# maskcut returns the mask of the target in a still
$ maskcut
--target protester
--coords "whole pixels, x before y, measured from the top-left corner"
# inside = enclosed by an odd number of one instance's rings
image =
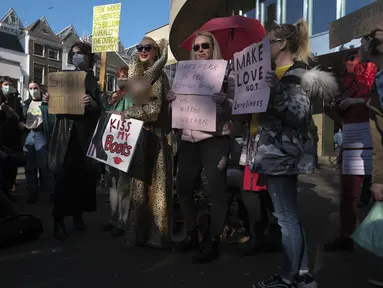
[[[333,138],[335,146],[336,156],[336,169],[339,169],[339,165],[340,157],[339,159],[340,152],[341,146],[342,148],[343,140],[343,136],[342,129],[340,128],[334,130],[334,136]]]
[[[193,191],[194,184],[201,173],[202,169],[205,171],[208,185],[208,192],[210,196],[212,205],[211,214],[210,232],[204,238],[201,244],[199,251],[193,258],[193,263],[203,263],[215,260],[218,256],[218,246],[221,234],[224,228],[228,211],[228,202],[230,195],[226,188],[226,179],[227,163],[230,151],[230,119],[232,107],[232,101],[233,95],[232,91],[224,91],[215,94],[212,98],[216,103],[217,109],[216,131],[211,133],[200,131],[182,130],[182,139],[178,146],[178,156],[177,191],[180,201],[181,212],[186,221],[187,229],[187,237],[177,244],[175,250],[179,252],[185,252],[197,249],[199,245],[198,232],[197,209],[194,202]],[[190,60],[199,60],[222,59],[219,45],[213,34],[202,31],[197,33],[190,56]],[[177,95],[171,91],[168,94],[169,101],[174,101]],[[230,75],[230,81],[234,82],[234,76]]]
[[[56,121],[53,130],[49,147],[48,162],[55,176],[54,207],[52,212],[54,219],[54,237],[59,240],[65,240],[68,236],[64,220],[64,216],[73,216],[74,229],[82,232],[85,228],[83,217],[83,212],[90,212],[96,210],[96,191],[98,171],[98,164],[93,160],[85,156],[100,114],[100,93],[96,78],[92,69],[95,60],[94,56],[91,52],[91,45],[82,42],[73,44],[69,52],[77,71],[86,71],[85,86],[86,94],[82,99],[85,106],[85,115],[56,115]],[[44,97],[45,102],[49,102],[49,94]],[[46,103],[41,107],[47,109]]]
[[[378,70],[375,76],[374,89],[373,87],[374,93],[371,94],[371,97],[367,103],[367,106],[370,110],[370,124],[373,147],[373,163],[371,192],[373,197],[376,201],[383,201],[383,148],[382,144],[383,138],[383,77],[383,23],[380,23],[372,32],[370,36],[364,37],[362,39],[362,45],[360,51],[361,61],[366,62],[372,62],[377,66]],[[376,287],[383,287],[383,278],[381,272],[378,280],[369,280],[370,284]]]
[[[309,271],[305,237],[298,211],[297,194],[297,176],[301,173],[313,173],[315,166],[315,155],[313,139],[309,132],[309,124],[312,119],[310,103],[310,97],[327,97],[336,93],[336,80],[328,74],[315,69],[308,72],[308,60],[310,56],[308,28],[307,24],[304,20],[300,20],[294,25],[288,24],[274,25],[269,33],[271,48],[271,58],[276,67],[275,72],[267,74],[266,80],[271,88],[270,102],[266,113],[259,114],[259,130],[257,137],[258,142],[254,151],[254,158],[252,162],[252,170],[266,176],[266,184],[274,206],[274,213],[282,230],[282,244],[284,248],[285,260],[280,274],[258,283],[258,287],[316,287],[316,283]],[[314,86],[321,85],[321,90]]]
[[[103,231],[111,231],[111,235],[115,237],[124,236],[129,210],[129,194],[124,194],[120,195],[121,190],[117,189],[119,174],[118,169],[109,166],[105,169],[108,170],[107,183],[111,182],[112,186],[109,190],[109,201],[111,206],[112,218],[107,224],[103,225]],[[106,110],[112,112],[120,113],[130,108],[132,105],[127,94],[128,83],[129,67],[127,66],[123,66],[118,69],[116,73],[118,90],[112,93],[111,97],[105,97],[106,102],[104,105]]]
[[[23,113],[23,109],[17,91],[13,86],[10,77],[2,77],[0,80],[0,85],[1,89],[0,94],[0,140],[1,150],[5,152],[9,156],[3,164],[1,179],[2,179],[1,188],[10,201],[15,201],[16,199],[10,192],[13,188],[16,179],[18,167],[17,161],[13,161],[17,158],[22,157],[22,146]]]
[[[126,226],[126,242],[127,246],[140,245],[158,248],[166,247],[169,239],[169,226],[168,211],[170,207],[170,203],[172,188],[172,163],[171,122],[166,95],[169,89],[167,76],[162,70],[168,59],[167,40],[161,40],[159,46],[152,38],[144,37],[137,46],[138,54],[128,63],[129,69],[129,78],[132,82],[129,86],[129,94],[134,103],[132,107],[125,109],[122,113],[123,118],[140,120],[144,122],[136,147],[129,171],[125,173],[120,171],[118,186],[118,194],[125,199],[123,206],[128,205],[128,216]]]
[[[46,109],[41,110],[42,100],[42,92],[39,84],[33,81],[28,84],[29,92],[29,98],[24,103],[24,108],[25,128],[27,131],[27,135],[24,146],[24,152],[26,159],[25,175],[27,183],[27,187],[29,194],[28,203],[35,203],[38,199],[38,168],[41,171],[44,185],[45,192],[52,193],[54,188],[54,180],[53,175],[48,166],[47,160],[49,139],[51,132],[52,123],[54,123],[54,116],[47,113]]]
[[[368,129],[369,111],[365,104],[369,97],[376,72],[376,66],[372,63],[361,63],[358,54],[358,50],[351,50],[345,62],[345,66],[347,74],[343,77],[342,86],[343,93],[338,96],[336,102],[337,113],[343,120],[343,130],[345,130],[345,125],[352,124],[366,124],[366,130]],[[358,200],[364,175],[348,175],[344,174],[342,168],[340,177],[341,183],[340,210],[340,235],[329,243],[325,244],[324,248],[325,252],[335,252],[341,250],[352,251],[354,247],[352,239],[350,237],[356,228],[358,221]],[[348,149],[343,141],[343,145],[339,155],[341,166],[343,163],[342,154]],[[373,147],[365,147],[370,149]]]

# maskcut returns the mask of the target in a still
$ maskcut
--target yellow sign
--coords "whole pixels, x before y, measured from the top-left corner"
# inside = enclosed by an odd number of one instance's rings
[[[372,3],[335,21],[330,23],[330,38],[330,49],[346,43],[350,41],[370,34],[383,19],[383,0],[377,0]]]
[[[118,51],[119,37],[120,16],[121,12],[121,3],[113,4],[93,7],[93,17],[92,48],[92,52],[96,53],[114,51]]]

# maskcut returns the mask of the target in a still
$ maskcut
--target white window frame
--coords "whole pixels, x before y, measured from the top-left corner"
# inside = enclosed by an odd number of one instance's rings
[[[48,59],[53,60],[59,61],[60,59],[60,50],[56,48],[51,47],[47,47],[49,48],[46,50],[48,50],[47,57]],[[55,58],[51,58],[49,53],[50,51],[51,50],[56,50],[57,52],[57,57]]]
[[[45,57],[45,45],[39,43],[35,41],[33,41],[33,55],[36,56],[41,57]],[[43,55],[41,55],[35,54],[35,47],[36,43],[37,45],[41,45],[43,48]]]
[[[41,83],[38,84],[46,85],[45,84],[45,72],[46,66],[44,64],[37,62],[33,62],[33,78],[35,78],[35,66],[36,64],[41,66],[43,67],[42,72],[42,77],[41,81],[42,79]]]

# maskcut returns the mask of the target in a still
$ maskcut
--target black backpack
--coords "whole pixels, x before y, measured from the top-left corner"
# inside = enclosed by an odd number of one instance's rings
[[[10,246],[22,244],[31,241],[35,240],[41,235],[43,231],[43,227],[41,221],[33,215],[23,214],[18,215],[10,216],[4,218],[0,220],[0,248],[5,248]]]

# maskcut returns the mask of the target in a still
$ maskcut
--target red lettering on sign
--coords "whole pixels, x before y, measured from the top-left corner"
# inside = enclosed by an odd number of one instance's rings
[[[104,148],[105,151],[109,151],[111,153],[119,154],[126,157],[129,157],[131,153],[132,146],[125,142],[124,143],[120,143],[114,142],[114,136],[112,135],[107,135],[105,143]]]

